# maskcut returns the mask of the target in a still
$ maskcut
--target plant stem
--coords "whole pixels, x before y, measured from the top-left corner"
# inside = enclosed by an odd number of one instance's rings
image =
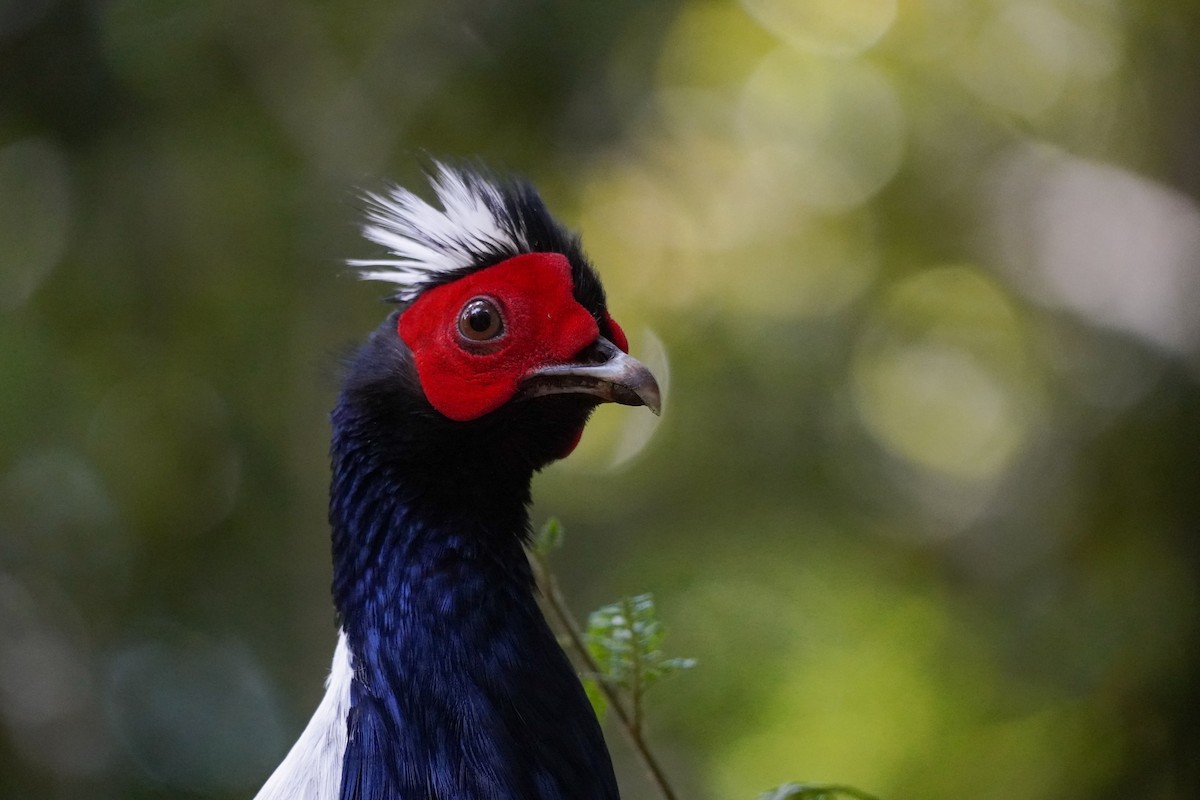
[[[573,648],[588,670],[595,678],[631,744],[646,768],[652,781],[666,800],[676,800],[676,795],[661,767],[647,745],[642,735],[640,712],[640,698],[634,695],[635,711],[632,716],[626,709],[618,689],[605,679],[599,665],[588,650],[582,629],[568,608],[553,573],[544,557],[535,553],[532,561],[535,568],[535,576],[548,606],[561,628],[565,630]]]
[[[644,688],[642,678],[642,661],[641,654],[635,652],[635,656],[632,660],[633,673],[632,680],[632,687],[630,691],[632,706],[632,723],[634,731],[640,738],[643,726],[642,699]],[[625,616],[632,628],[636,619],[632,601],[626,597],[622,603]]]

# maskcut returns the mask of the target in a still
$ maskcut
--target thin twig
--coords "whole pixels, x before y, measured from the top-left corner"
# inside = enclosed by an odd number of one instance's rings
[[[637,652],[635,644],[634,658],[632,660],[633,673],[630,693],[632,704],[632,719],[633,729],[640,739],[643,728],[642,700],[645,688],[643,684],[642,669],[642,660],[641,653]],[[635,623],[635,613],[632,602],[629,598],[624,598],[622,605],[625,618],[629,623],[636,637],[636,631],[633,627]]]
[[[542,555],[534,553],[533,561],[537,580],[547,604],[561,627],[565,630],[573,648],[588,670],[592,674],[630,742],[665,800],[676,800],[676,796],[664,772],[642,737],[639,701],[635,694],[635,714],[631,716],[624,705],[618,689],[605,679],[599,665],[588,650],[582,629],[568,608],[548,563]]]

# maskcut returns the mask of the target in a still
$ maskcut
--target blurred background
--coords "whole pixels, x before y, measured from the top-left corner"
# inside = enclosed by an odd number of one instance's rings
[[[328,587],[326,416],[337,391],[338,359],[385,315],[384,287],[355,282],[342,261],[378,253],[356,235],[360,192],[393,181],[419,187],[424,157],[474,157],[533,179],[562,219],[581,232],[636,352],[670,363],[671,389],[661,426],[636,409],[603,408],[575,456],[537,478],[534,521],[560,516],[569,537],[556,562],[577,615],[629,593],[656,592],[671,654],[699,658],[700,667],[659,686],[649,702],[653,741],[686,799],[745,799],[786,780],[847,782],[885,798],[1194,798],[1200,791],[1200,6],[1185,0],[633,0],[570,4],[517,0],[3,0],[0,4],[0,796],[7,798],[250,798],[286,751],[319,700],[335,636]],[[654,797],[615,729],[608,730],[627,798]]]

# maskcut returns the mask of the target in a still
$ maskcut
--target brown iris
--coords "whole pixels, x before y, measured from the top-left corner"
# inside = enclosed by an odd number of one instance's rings
[[[493,301],[484,297],[476,297],[467,302],[460,313],[458,323],[458,328],[461,335],[469,340],[482,342],[493,339],[502,334],[504,329],[503,320],[499,310]]]

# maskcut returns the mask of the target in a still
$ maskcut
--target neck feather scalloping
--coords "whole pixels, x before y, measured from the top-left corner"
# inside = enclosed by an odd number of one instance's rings
[[[384,465],[359,438],[335,436],[331,519],[334,529],[334,593],[354,662],[343,782],[352,782],[363,797],[394,798],[423,797],[511,799],[617,798],[615,779],[599,726],[575,674],[537,607],[522,541],[527,525],[528,476],[522,488],[484,494],[446,492],[447,477],[411,471],[393,462]]]

